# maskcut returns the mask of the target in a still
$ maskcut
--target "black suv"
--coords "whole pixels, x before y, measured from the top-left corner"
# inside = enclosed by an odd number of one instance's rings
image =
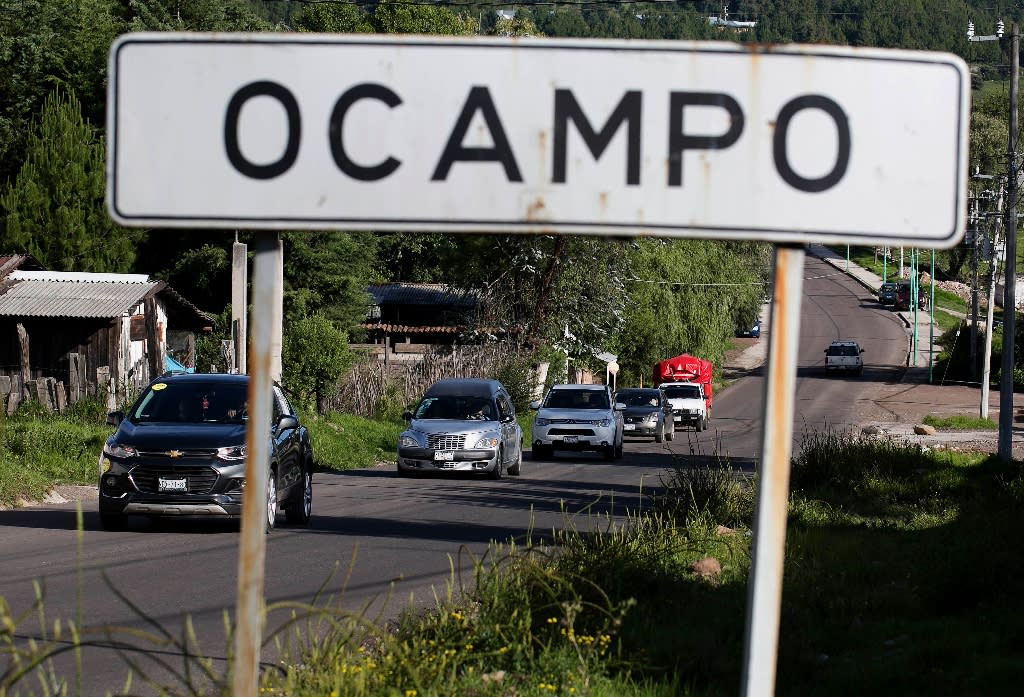
[[[99,512],[103,528],[121,527],[129,514],[152,516],[240,516],[245,481],[248,376],[227,374],[177,374],[160,377],[147,386],[126,414],[117,410],[108,415],[107,422],[118,429],[107,439],[99,459]],[[266,520],[268,528],[273,528],[279,508],[283,506],[289,523],[306,524],[311,516],[313,456],[309,436],[280,386],[272,386],[272,414]]]

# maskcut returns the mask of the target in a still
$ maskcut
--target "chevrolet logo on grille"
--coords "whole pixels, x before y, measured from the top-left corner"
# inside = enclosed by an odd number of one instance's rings
[[[171,450],[166,453],[171,458],[179,458],[183,456],[183,451],[177,450]]]

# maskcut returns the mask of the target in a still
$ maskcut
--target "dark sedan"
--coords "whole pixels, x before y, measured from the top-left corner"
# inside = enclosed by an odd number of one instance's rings
[[[624,404],[626,408],[623,412],[624,426],[624,436],[632,438],[640,437],[651,438],[658,443],[674,438],[674,420],[672,416],[672,407],[662,390],[658,388],[629,388],[618,391],[615,396],[615,401]]]
[[[107,422],[118,427],[104,445],[99,461],[99,514],[104,528],[120,528],[128,515],[157,516],[240,516],[243,490],[246,484],[246,445],[248,376],[224,374],[179,374],[160,377],[146,387],[127,413],[112,412]],[[272,387],[272,412],[269,472],[266,496],[266,520],[268,529],[275,526],[278,509],[284,507],[289,523],[306,524],[311,516],[313,456],[309,436],[280,385]]]

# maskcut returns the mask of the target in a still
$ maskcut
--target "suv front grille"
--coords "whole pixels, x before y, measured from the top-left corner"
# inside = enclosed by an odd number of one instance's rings
[[[463,449],[465,440],[465,436],[452,434],[438,434],[434,435],[428,435],[427,440],[427,447],[436,450],[456,450]]]
[[[218,479],[218,472],[209,466],[175,466],[143,465],[131,470],[130,479],[140,492],[153,494],[158,493],[158,478],[163,477],[186,478],[186,491],[190,494],[206,494],[212,490]]]
[[[560,435],[559,436],[571,435],[584,436],[594,436],[595,434],[592,428],[575,428],[562,427],[558,428],[551,428],[548,432],[550,436]]]

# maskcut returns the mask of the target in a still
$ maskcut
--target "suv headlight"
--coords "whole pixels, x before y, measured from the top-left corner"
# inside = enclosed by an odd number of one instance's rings
[[[246,455],[246,447],[242,445],[240,446],[234,446],[222,447],[217,449],[216,457],[221,460],[230,461],[235,461],[244,460]]]
[[[473,447],[474,449],[483,448],[496,448],[500,440],[492,434],[488,434],[477,441],[477,442]]]
[[[608,427],[612,425],[613,421],[611,418],[607,418],[603,419],[594,421],[594,424],[603,427]]]
[[[543,427],[543,426],[547,426],[551,424],[551,419],[547,418],[537,417],[535,420],[535,425]]]
[[[111,457],[120,458],[130,458],[137,457],[138,453],[137,449],[131,446],[108,442],[104,444],[103,450],[103,454]]]
[[[644,421],[648,423],[653,423],[657,422],[658,418],[658,414],[655,412],[651,412],[644,417]]]
[[[405,433],[400,435],[398,443],[399,447],[420,447],[421,444],[418,441],[413,435]]]

